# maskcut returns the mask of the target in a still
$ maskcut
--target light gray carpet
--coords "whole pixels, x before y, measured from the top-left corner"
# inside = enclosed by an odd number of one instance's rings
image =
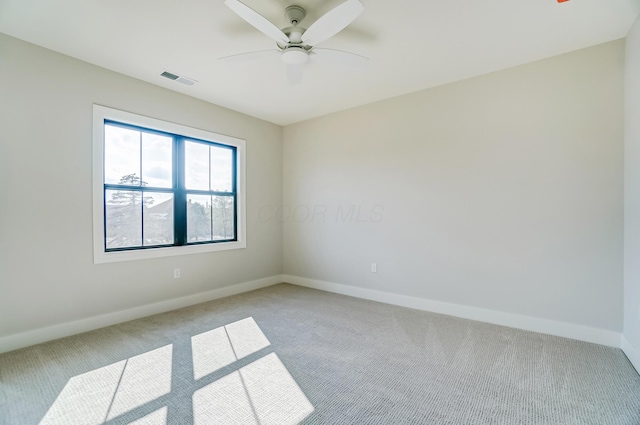
[[[640,377],[619,349],[387,305],[283,284],[123,324],[0,355],[0,425],[100,424],[261,424],[291,425],[298,424],[549,424],[640,425]]]

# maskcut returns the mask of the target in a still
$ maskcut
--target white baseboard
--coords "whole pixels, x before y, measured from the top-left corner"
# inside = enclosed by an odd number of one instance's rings
[[[490,323],[543,333],[621,348],[640,373],[640,352],[620,333],[591,327],[472,307],[463,305],[431,300],[330,282],[321,281],[290,275],[277,275],[270,277],[220,288],[209,291],[124,310],[11,335],[0,338],[0,353],[6,352],[48,341],[132,320],[262,288],[283,282],[369,300]]]
[[[438,313],[505,326],[568,338],[620,348],[621,334],[617,332],[580,325],[491,310],[397,294],[336,283],[320,281],[291,275],[282,275],[283,281],[292,284],[365,299],[395,305]]]
[[[132,320],[189,306],[250,291],[277,284],[282,282],[282,275],[278,275],[237,284],[200,293],[186,296],[115,312],[87,318],[11,335],[0,338],[0,353],[6,352],[48,341],[97,329]]]
[[[640,350],[633,346],[623,334],[621,337],[621,347],[623,351],[634,367],[640,375]]]

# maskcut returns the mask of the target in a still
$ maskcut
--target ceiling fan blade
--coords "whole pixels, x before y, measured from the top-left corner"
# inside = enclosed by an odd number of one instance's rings
[[[303,72],[304,68],[302,64],[294,64],[296,65],[287,64],[287,77],[290,85],[298,85],[302,82]]]
[[[363,66],[367,64],[370,58],[357,54],[341,50],[322,48],[314,48],[310,54],[313,55],[314,60],[317,58],[341,65],[354,66]]]
[[[264,17],[243,3],[237,0],[225,0],[225,4],[238,15],[247,22],[266,35],[274,40],[285,44],[289,42],[289,38],[278,28],[272,23]]]
[[[227,62],[236,63],[254,60],[258,60],[266,57],[270,57],[276,54],[281,54],[281,51],[274,49],[266,50],[248,52],[218,58],[218,60]]]
[[[322,16],[306,30],[302,37],[302,41],[308,45],[314,46],[319,44],[341,31],[358,17],[364,8],[362,4],[359,0],[348,0],[334,8]]]

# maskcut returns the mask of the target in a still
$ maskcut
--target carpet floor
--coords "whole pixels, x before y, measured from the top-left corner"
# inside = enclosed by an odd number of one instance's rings
[[[315,425],[320,424],[423,424],[640,425],[640,378],[620,349],[383,304],[285,284],[279,285],[97,330],[0,355],[0,425],[29,425],[132,424],[136,425],[195,424]]]

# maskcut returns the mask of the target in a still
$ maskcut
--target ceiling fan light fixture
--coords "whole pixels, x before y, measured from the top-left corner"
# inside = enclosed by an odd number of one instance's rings
[[[287,64],[292,65],[300,65],[305,63],[308,59],[308,51],[300,47],[289,47],[283,51],[281,56],[283,61]]]

